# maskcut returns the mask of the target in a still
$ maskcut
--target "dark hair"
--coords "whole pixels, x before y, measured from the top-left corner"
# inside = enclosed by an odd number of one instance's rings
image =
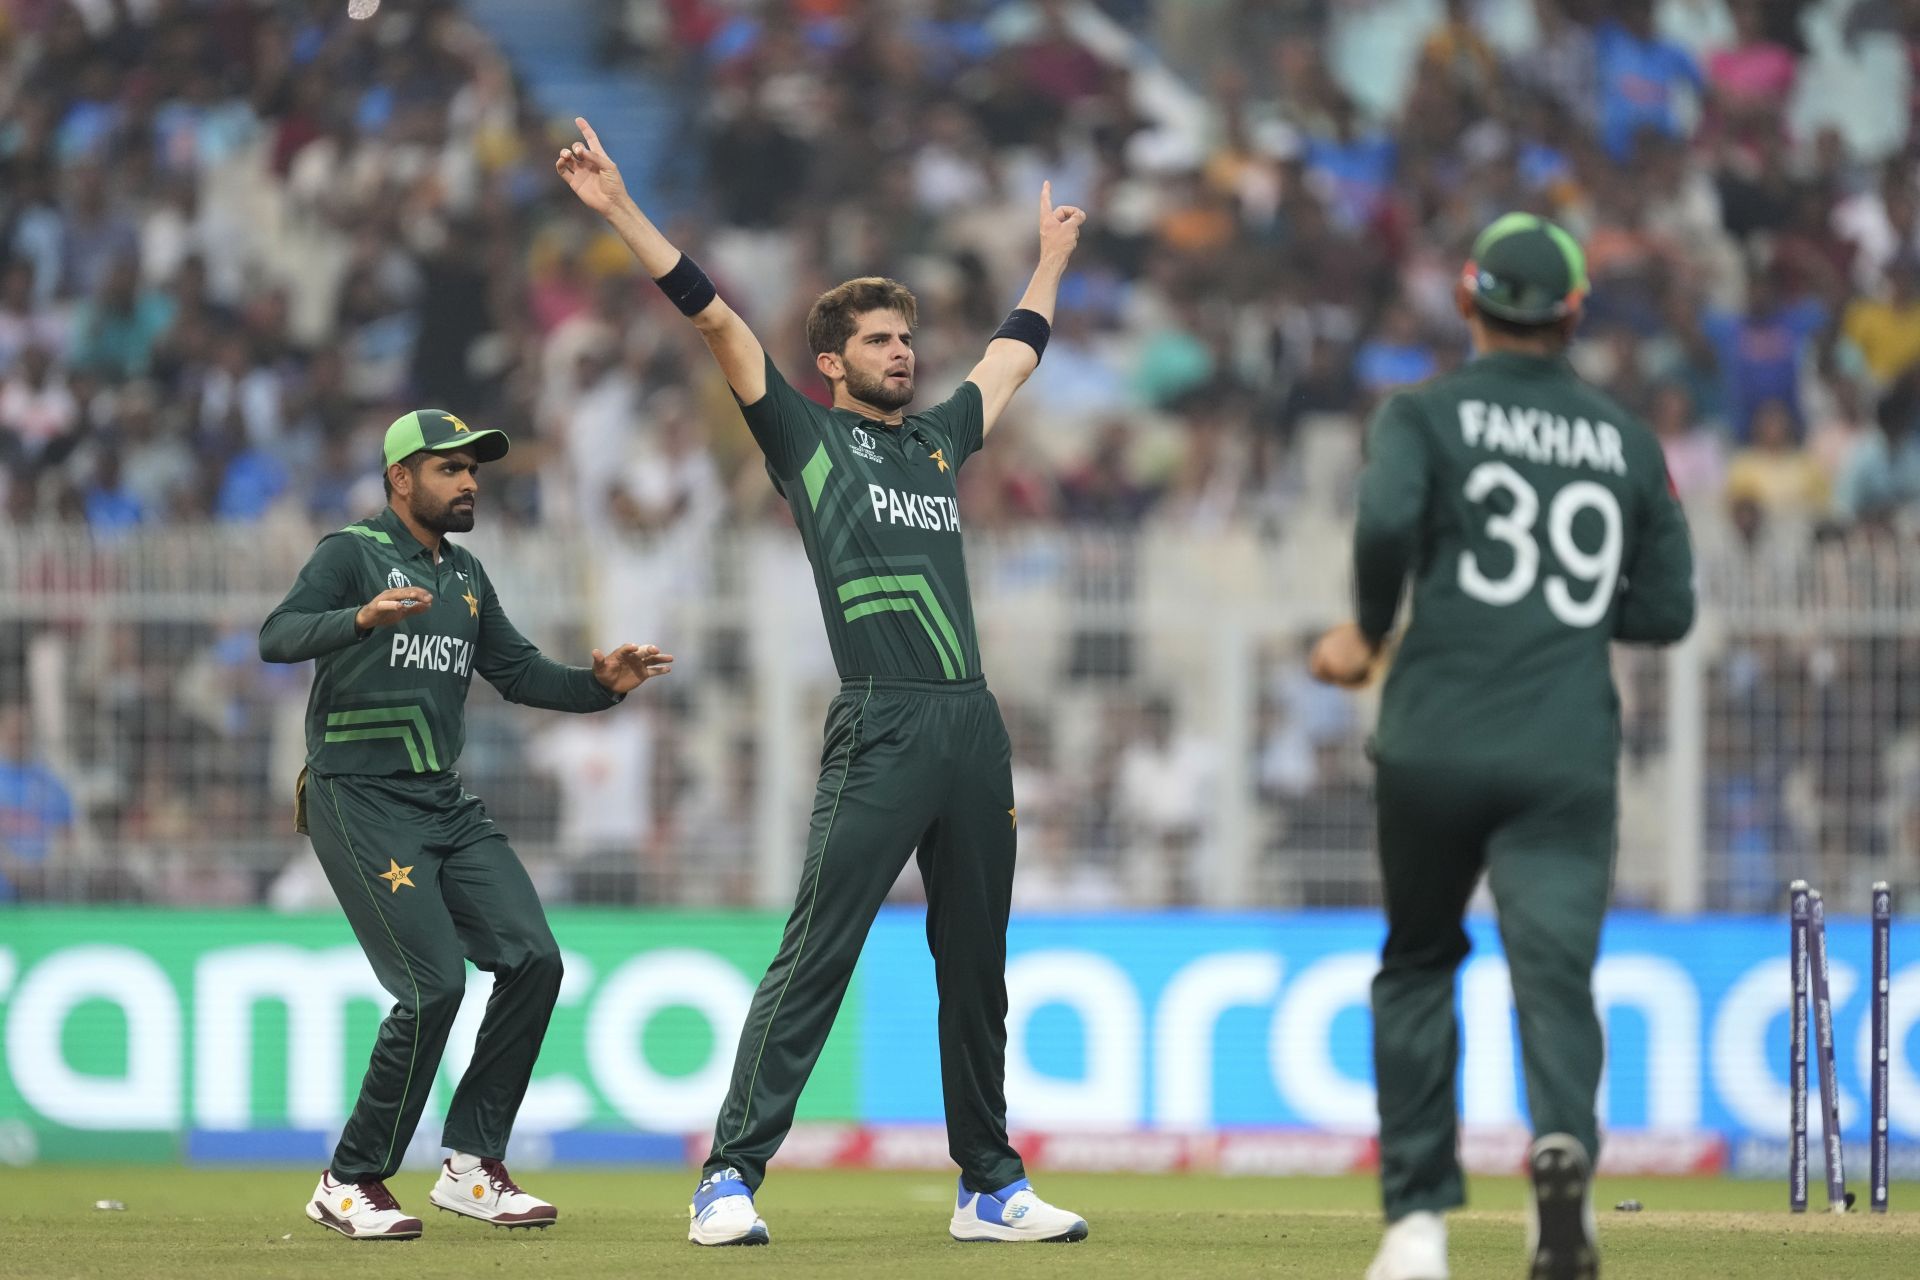
[[[1536,342],[1550,340],[1556,341],[1558,345],[1565,346],[1570,340],[1570,334],[1566,328],[1566,318],[1553,319],[1542,323],[1529,323],[1516,321],[1497,316],[1484,309],[1476,307],[1476,312],[1489,333],[1506,338]]]
[[[868,312],[885,310],[901,312],[910,328],[917,322],[917,302],[913,293],[899,282],[883,277],[863,277],[847,281],[821,295],[812,306],[806,321],[806,334],[810,352],[816,356],[825,353],[840,354],[857,331],[859,317]]]
[[[429,455],[429,450],[417,450],[401,460],[396,464],[405,467],[417,483],[420,470]],[[389,469],[383,469],[383,485],[386,497],[390,499],[394,492]]]

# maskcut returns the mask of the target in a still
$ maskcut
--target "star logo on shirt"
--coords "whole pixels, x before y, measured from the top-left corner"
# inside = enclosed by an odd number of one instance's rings
[[[470,613],[470,617],[477,617],[478,613],[478,600],[469,589],[461,598],[469,605]]]
[[[942,474],[949,470],[949,463],[945,460],[943,449],[936,449],[930,456],[932,460],[936,462],[938,469]]]
[[[1010,808],[1008,811],[1010,819],[1010,828],[1017,828],[1017,806]]]
[[[409,877],[412,869],[411,865],[403,867],[398,864],[396,860],[390,858],[390,868],[388,872],[379,874],[378,878],[389,881],[391,893],[397,893],[402,886],[411,887],[416,887]]]

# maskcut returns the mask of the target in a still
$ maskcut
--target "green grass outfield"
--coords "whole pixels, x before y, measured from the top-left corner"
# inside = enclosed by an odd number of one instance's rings
[[[426,1195],[431,1173],[406,1171],[390,1183],[406,1207],[422,1216],[427,1234],[411,1243],[353,1243],[315,1226],[301,1212],[318,1172],[312,1168],[199,1171],[69,1165],[0,1171],[0,1277],[155,1279],[171,1277],[459,1277],[544,1275],[570,1278],[731,1275],[829,1277],[935,1276],[1030,1277],[1360,1277],[1379,1237],[1374,1184],[1364,1179],[1060,1174],[1042,1180],[1043,1193],[1089,1218],[1091,1238],[1073,1246],[959,1245],[945,1235],[953,1181],[919,1173],[777,1172],[758,1198],[775,1242],[768,1249],[700,1250],[684,1241],[690,1175],[575,1170],[532,1173],[526,1183],[561,1206],[560,1224],[547,1232],[505,1231],[431,1210]],[[1783,1184],[1617,1177],[1598,1184],[1607,1280],[1759,1277],[1763,1280],[1841,1280],[1920,1276],[1920,1185],[1896,1185],[1891,1216],[1788,1215]],[[1452,1218],[1453,1270],[1458,1280],[1521,1276],[1521,1183],[1481,1178],[1472,1187],[1473,1208]],[[1625,1197],[1643,1201],[1643,1213],[1612,1212]],[[96,1211],[99,1198],[124,1201],[125,1212]]]

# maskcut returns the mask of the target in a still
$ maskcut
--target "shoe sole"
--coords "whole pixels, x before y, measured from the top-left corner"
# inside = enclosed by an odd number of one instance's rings
[[[558,1218],[550,1218],[510,1222],[488,1218],[454,1209],[436,1203],[434,1207],[439,1211],[470,1220],[485,1223],[496,1228],[511,1230],[516,1229],[543,1230],[555,1224]]]
[[[757,1223],[744,1235],[737,1238],[722,1240],[701,1240],[691,1230],[688,1237],[689,1243],[704,1247],[744,1247],[765,1246],[770,1243],[770,1235],[764,1224]]]
[[[449,1204],[430,1193],[429,1199],[436,1209],[470,1220],[486,1223],[497,1228],[511,1229],[545,1229],[557,1222],[557,1209],[552,1217],[511,1221],[507,1221],[468,1211],[464,1206]]]
[[[1530,1280],[1599,1280],[1597,1244],[1588,1236],[1584,1213],[1589,1177],[1585,1162],[1576,1151],[1551,1145],[1535,1152],[1529,1166],[1539,1233],[1528,1276]]]
[[[1037,1236],[1018,1232],[988,1223],[968,1223],[968,1230],[980,1233],[964,1235],[950,1225],[950,1236],[956,1241],[962,1243],[1051,1243],[1068,1244],[1081,1242],[1088,1238],[1089,1230],[1084,1222],[1077,1223],[1064,1232],[1050,1236]]]
[[[381,1241],[405,1242],[419,1239],[422,1233],[418,1230],[402,1233],[359,1234],[349,1229],[345,1223],[323,1210],[318,1214],[314,1213],[315,1206],[309,1204],[306,1216],[317,1226],[348,1239],[360,1242]]]

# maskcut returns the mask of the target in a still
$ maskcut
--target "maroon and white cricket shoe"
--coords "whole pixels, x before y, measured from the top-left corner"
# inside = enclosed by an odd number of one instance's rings
[[[404,1213],[382,1180],[376,1179],[348,1182],[337,1181],[327,1169],[322,1175],[312,1198],[306,1207],[307,1216],[320,1225],[355,1240],[414,1240],[422,1234],[422,1221]]]
[[[509,1228],[546,1228],[558,1218],[555,1206],[527,1193],[518,1186],[500,1159],[483,1158],[478,1166],[465,1173],[455,1173],[451,1159],[443,1161],[440,1176],[430,1193],[430,1199],[439,1209]]]

